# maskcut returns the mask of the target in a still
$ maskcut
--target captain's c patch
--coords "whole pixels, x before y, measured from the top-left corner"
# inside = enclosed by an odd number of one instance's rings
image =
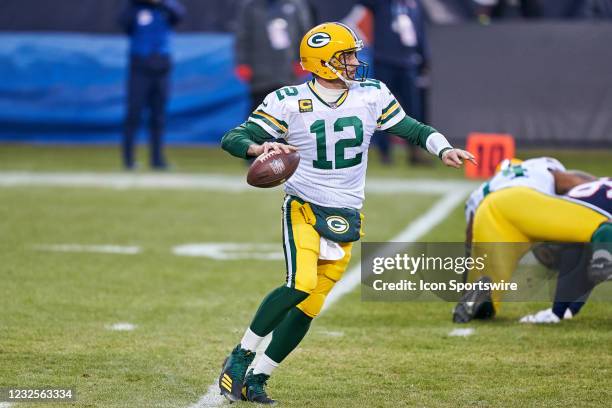
[[[308,112],[313,112],[313,104],[311,99],[300,99],[298,102],[299,106],[299,110],[301,113]]]

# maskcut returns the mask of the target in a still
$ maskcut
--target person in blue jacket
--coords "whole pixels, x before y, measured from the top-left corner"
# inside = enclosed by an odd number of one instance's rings
[[[179,23],[185,13],[185,7],[177,0],[129,0],[120,16],[120,24],[129,36],[130,43],[129,52],[129,73],[127,85],[127,109],[125,119],[122,149],[123,164],[126,169],[134,169],[136,165],[134,157],[134,145],[143,112],[148,109],[149,115],[150,149],[150,162],[152,169],[163,170],[168,167],[163,152],[163,139],[171,66],[170,38],[175,25]]]
[[[427,83],[425,79],[428,70],[429,56],[425,27],[425,12],[422,5],[421,0],[359,0],[358,3],[369,9],[374,15],[374,70],[376,78],[384,82],[394,94],[409,115],[415,119],[422,122],[426,120],[425,101]],[[391,155],[389,139],[387,135],[379,132],[376,136],[376,142],[381,151],[383,162],[390,162]],[[417,164],[428,161],[419,155],[416,149],[410,149],[409,158],[411,163]]]

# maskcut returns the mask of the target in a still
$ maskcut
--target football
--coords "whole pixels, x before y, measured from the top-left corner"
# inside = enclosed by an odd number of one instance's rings
[[[292,176],[298,166],[300,159],[299,153],[296,151],[289,153],[281,153],[274,151],[269,151],[268,153],[260,155],[252,164],[249,169],[247,176],[247,183],[255,187],[266,188],[274,187],[283,183]]]

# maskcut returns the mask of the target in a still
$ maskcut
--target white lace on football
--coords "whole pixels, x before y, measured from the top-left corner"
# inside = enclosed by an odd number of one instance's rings
[[[257,159],[258,160],[262,162],[267,160],[278,153],[274,150],[271,150],[266,153],[259,156]]]

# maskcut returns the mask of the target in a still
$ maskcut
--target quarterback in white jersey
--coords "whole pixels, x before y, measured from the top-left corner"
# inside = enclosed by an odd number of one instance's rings
[[[377,130],[387,130],[398,123],[407,116],[384,83],[371,79],[353,84],[349,84],[349,88],[342,90],[335,102],[326,102],[320,85],[314,79],[301,85],[286,87],[268,95],[255,112],[249,117],[249,121],[260,126],[276,139],[283,139],[300,152],[301,159],[298,169],[285,185],[285,193],[299,197],[308,202],[329,207],[346,207],[360,209],[364,198],[364,189],[369,147],[373,133]]]
[[[368,148],[375,130],[387,130],[436,155],[448,166],[460,167],[465,160],[475,161],[467,151],[452,148],[444,136],[434,129],[407,116],[392,94],[382,82],[367,78],[365,71],[367,65],[359,61],[356,54],[362,47],[362,43],[350,28],[340,23],[325,23],[311,29],[303,38],[299,49],[302,67],[313,74],[313,80],[300,85],[284,87],[268,95],[243,124],[227,133],[222,140],[222,147],[232,155],[243,158],[259,156],[271,150],[288,152],[297,150],[300,155],[299,167],[285,185],[286,195],[283,206],[283,241],[287,274],[285,284],[275,289],[263,300],[243,338],[226,359],[219,380],[220,392],[231,401],[245,400],[267,404],[273,403],[265,391],[266,382],[272,372],[303,339],[314,317],[320,312],[327,295],[343,274],[350,260],[353,243],[361,237],[361,209],[363,201]],[[252,370],[247,371],[263,338],[273,332],[272,340]]]

